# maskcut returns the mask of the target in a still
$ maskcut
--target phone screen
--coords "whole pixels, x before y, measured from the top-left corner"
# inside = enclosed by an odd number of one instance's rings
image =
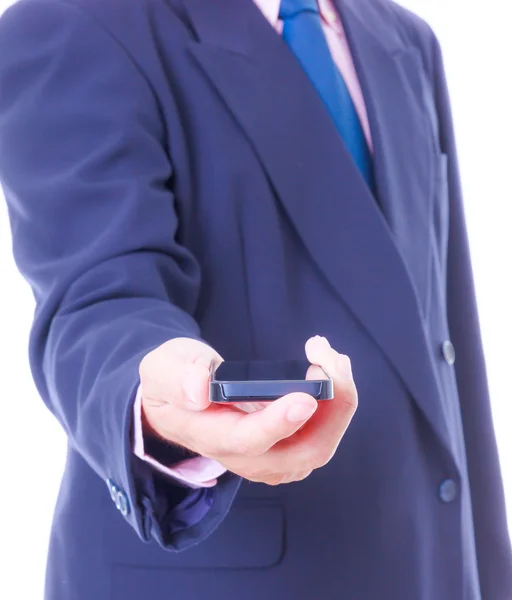
[[[312,365],[306,360],[284,360],[282,361],[227,361],[221,364],[216,370],[212,380],[222,382],[247,381],[292,381],[305,380],[308,372]],[[328,376],[320,369],[315,369],[315,379],[320,379],[316,376],[320,373],[321,380],[328,380]]]

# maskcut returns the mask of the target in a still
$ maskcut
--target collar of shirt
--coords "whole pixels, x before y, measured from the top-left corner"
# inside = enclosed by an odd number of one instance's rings
[[[319,12],[324,23],[335,30],[339,36],[344,36],[344,32],[343,27],[337,12],[333,5],[332,0],[318,0],[318,4]],[[282,22],[278,19],[280,4],[280,0],[254,0],[255,3],[269,22],[277,31],[282,32]]]

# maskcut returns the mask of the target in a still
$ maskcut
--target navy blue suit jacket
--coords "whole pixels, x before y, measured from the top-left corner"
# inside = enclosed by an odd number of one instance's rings
[[[375,147],[376,198],[362,180],[327,113],[293,55],[250,0],[21,0],[0,19],[0,175],[9,207],[17,264],[33,289],[38,304],[30,345],[31,363],[40,394],[69,435],[69,451],[51,537],[46,594],[48,600],[232,599],[257,600],[510,600],[512,594],[511,553],[474,296],[450,110],[439,47],[428,25],[388,0],[337,0],[366,99]],[[213,490],[188,492],[157,474],[131,454],[131,415],[141,357],[168,339],[181,335],[205,340],[228,359],[301,357],[305,340],[313,334],[323,335],[352,359],[361,405],[334,460],[302,483],[274,488],[244,482],[227,473]],[[189,516],[201,505],[207,514],[194,523]],[[448,339],[456,346],[457,358],[452,364]],[[164,446],[159,452],[171,460],[173,452]]]

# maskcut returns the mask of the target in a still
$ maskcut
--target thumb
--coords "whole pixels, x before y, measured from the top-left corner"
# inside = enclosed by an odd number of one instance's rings
[[[182,366],[184,367],[181,381],[182,389],[182,399],[181,408],[193,411],[200,411],[204,410],[210,406],[209,389],[210,376],[211,372],[217,365],[214,357],[205,354],[197,357],[191,362],[187,362]]]
[[[176,408],[194,411],[206,409],[210,405],[208,389],[210,370],[222,362],[222,357],[212,348],[203,342],[188,338],[176,338],[165,343],[147,355],[141,364],[140,371],[143,397],[150,399],[153,404],[169,404]]]

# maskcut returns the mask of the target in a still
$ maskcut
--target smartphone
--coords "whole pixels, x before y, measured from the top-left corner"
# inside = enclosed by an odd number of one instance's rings
[[[210,401],[218,403],[269,402],[274,401],[289,393],[298,392],[304,392],[319,400],[329,400],[334,398],[334,388],[332,379],[319,367],[314,367],[306,360],[285,360],[281,361],[225,361],[217,368],[211,370],[210,381]],[[310,368],[314,374],[314,379],[305,379]]]

